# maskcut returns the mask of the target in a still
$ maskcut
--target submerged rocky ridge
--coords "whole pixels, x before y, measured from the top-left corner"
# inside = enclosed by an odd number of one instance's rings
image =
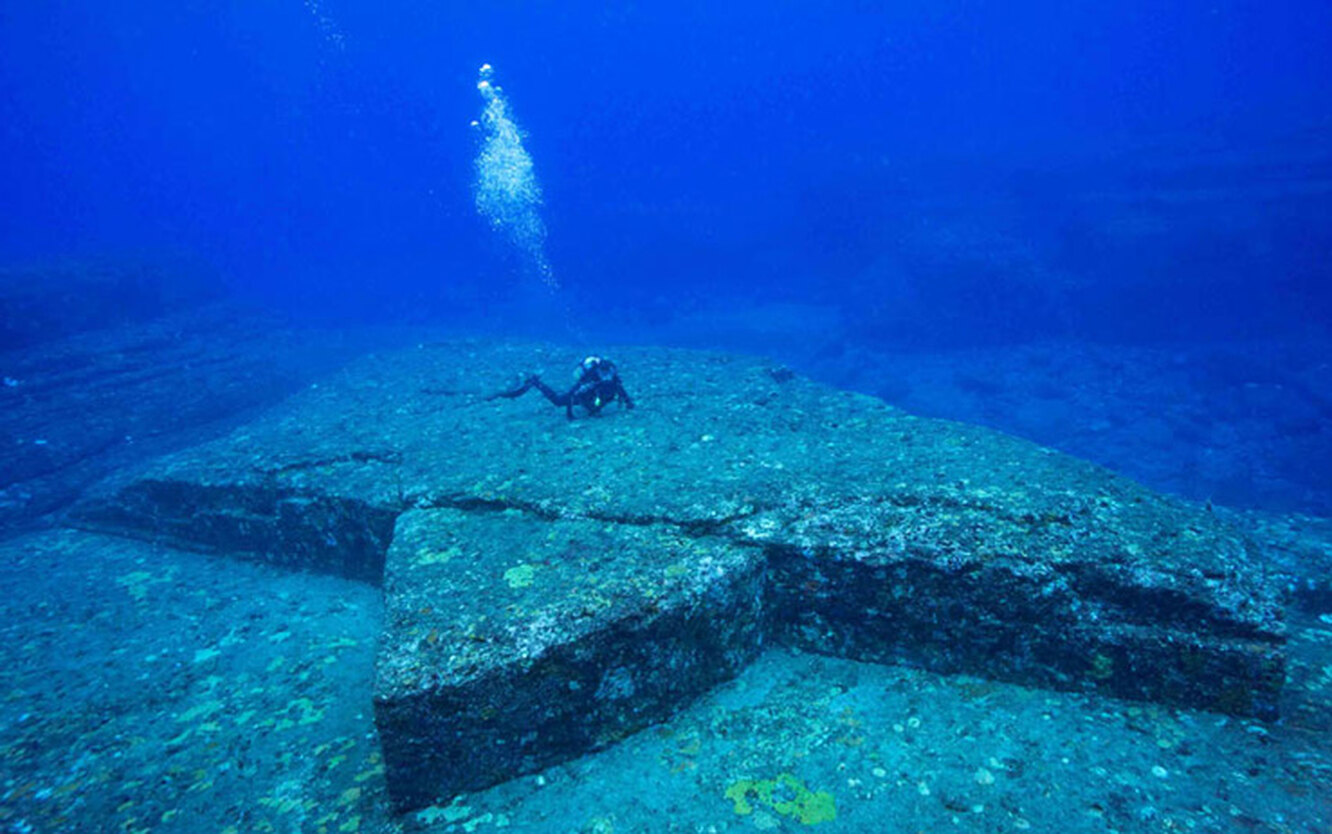
[[[150,321],[116,322],[100,329],[59,336],[80,323],[81,305],[70,312],[75,321],[51,326],[42,343],[0,352],[0,533],[49,526],[90,486],[115,471],[162,454],[217,438],[364,350],[364,337],[323,330],[289,328],[279,319],[233,304],[220,303],[181,311]],[[4,275],[0,273],[0,346],[24,341],[14,324],[25,320],[25,306],[7,306]],[[59,292],[64,275],[30,275],[36,294]],[[109,303],[104,295],[78,301],[105,310]]]
[[[1284,632],[1274,572],[1266,571],[1260,549],[1205,509],[1166,499],[1098,467],[983,429],[908,416],[874,399],[827,389],[757,360],[685,351],[629,348],[615,355],[638,409],[570,423],[543,400],[487,401],[485,396],[526,370],[564,372],[582,358],[557,346],[452,342],[363,358],[226,438],[167,457],[110,484],[78,512],[82,525],[384,583],[387,616],[378,656],[375,708],[393,800],[405,808],[490,784],[614,742],[736,673],[770,642],[861,660],[898,662],[1055,688],[1080,689],[1244,715],[1275,717],[1284,671]]]

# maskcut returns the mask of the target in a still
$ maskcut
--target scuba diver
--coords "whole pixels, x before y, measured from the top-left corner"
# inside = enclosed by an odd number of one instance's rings
[[[514,399],[535,387],[554,405],[565,408],[568,420],[574,420],[574,406],[580,406],[590,415],[596,415],[607,405],[618,399],[629,409],[634,409],[634,404],[625,390],[612,361],[596,356],[590,356],[583,360],[575,371],[575,383],[567,393],[561,393],[553,389],[535,375],[528,377],[519,387],[494,394],[486,398],[487,402],[499,398]]]

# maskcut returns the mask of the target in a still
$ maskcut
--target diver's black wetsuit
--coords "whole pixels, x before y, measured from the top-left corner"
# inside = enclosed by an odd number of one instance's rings
[[[565,408],[567,419],[574,420],[574,406],[583,407],[589,414],[594,415],[607,405],[618,399],[629,409],[634,408],[634,404],[625,390],[613,363],[598,357],[587,357],[580,366],[578,380],[568,392],[561,393],[553,389],[535,375],[528,377],[519,387],[492,395],[487,399],[519,397],[532,388],[536,388],[554,405]]]

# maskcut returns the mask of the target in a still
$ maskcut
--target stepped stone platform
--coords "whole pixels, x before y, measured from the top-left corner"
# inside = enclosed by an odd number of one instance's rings
[[[79,510],[82,525],[176,544],[383,583],[387,614],[378,655],[374,706],[393,800],[404,810],[496,783],[607,745],[657,720],[736,672],[771,643],[822,653],[1259,717],[1274,718],[1285,669],[1283,612],[1259,547],[1207,510],[1163,497],[1093,465],[988,430],[906,415],[872,398],[831,390],[756,359],[662,349],[623,349],[614,356],[639,407],[572,422],[534,393],[516,401],[485,398],[530,370],[556,384],[583,358],[565,347],[475,341],[443,343],[364,358],[224,438],[162,459],[112,482]]]
[[[80,312],[121,308],[103,295],[94,295],[95,305],[65,284],[66,273],[21,273],[30,286],[22,292],[63,311],[60,293],[79,299],[70,321],[58,327],[6,295],[6,284],[15,277],[0,270],[0,347],[18,342],[23,348],[0,352],[0,533],[48,526],[89,487],[119,468],[219,437],[364,350],[337,332],[295,329],[241,306],[224,304],[181,310],[149,322],[129,322],[28,344],[20,321],[46,322],[55,335],[85,322]]]

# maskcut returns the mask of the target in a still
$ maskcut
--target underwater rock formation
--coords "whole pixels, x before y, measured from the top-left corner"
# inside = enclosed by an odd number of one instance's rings
[[[109,485],[80,510],[86,526],[383,583],[388,614],[379,649],[375,709],[393,799],[403,809],[496,783],[606,745],[655,721],[741,668],[769,643],[874,662],[893,662],[1250,716],[1275,717],[1284,670],[1284,625],[1274,580],[1251,541],[1208,511],[1155,494],[1099,467],[985,429],[909,416],[871,398],[829,389],[752,358],[658,349],[624,349],[614,357],[639,407],[571,423],[542,400],[486,400],[517,373],[569,368],[582,358],[566,349],[542,345],[452,342],[365,358],[224,439],[176,454]]]
[[[0,356],[0,531],[10,532],[50,524],[54,516],[80,498],[83,490],[118,469],[221,436],[260,408],[271,406],[348,359],[359,348],[313,332],[283,329],[281,322],[236,305],[218,304],[171,314],[147,323],[131,323],[60,337]],[[45,283],[60,286],[49,275]]]

